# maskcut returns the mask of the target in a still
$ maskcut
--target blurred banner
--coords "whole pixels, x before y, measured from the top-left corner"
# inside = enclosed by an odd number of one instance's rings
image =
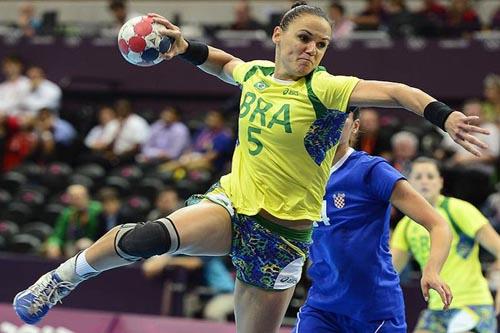
[[[41,323],[35,326],[25,324],[18,318],[10,304],[0,304],[0,333],[36,333],[40,332],[47,333],[105,333],[110,332],[114,325],[113,324],[117,319],[116,315],[108,313],[90,311],[58,309],[53,310]]]
[[[40,323],[35,326],[23,324],[18,318],[14,312],[10,304],[0,304],[0,333],[135,333],[139,332],[144,333],[191,333],[195,332],[212,333],[232,333],[236,331],[234,324],[224,323],[216,323],[204,321],[161,317],[157,316],[149,316],[125,314],[116,314],[101,312],[78,310],[57,309],[51,310],[50,314]],[[281,328],[280,333],[290,332],[291,328]]]

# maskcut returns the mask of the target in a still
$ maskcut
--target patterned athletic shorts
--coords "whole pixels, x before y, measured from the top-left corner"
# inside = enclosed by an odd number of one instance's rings
[[[450,326],[467,327],[467,331],[470,331],[480,333],[497,333],[497,321],[495,315],[494,307],[491,305],[477,305],[463,308],[451,309],[446,311],[436,310],[424,310],[419,319],[416,329],[425,330],[435,333],[447,333]]]
[[[207,199],[224,207],[228,211],[232,218],[233,233],[230,255],[233,264],[236,270],[236,276],[241,281],[260,288],[274,290],[282,290],[287,289],[297,284],[301,277],[302,269],[308,255],[311,242],[311,230],[299,231],[284,227],[268,221],[259,216],[249,216],[236,213],[229,198],[217,182],[203,195],[193,195],[185,202],[188,206],[198,203],[202,200]]]

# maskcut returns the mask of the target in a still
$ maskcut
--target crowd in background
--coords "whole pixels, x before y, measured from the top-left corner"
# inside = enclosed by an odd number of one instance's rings
[[[470,0],[451,0],[444,3],[437,0],[422,0],[420,9],[413,11],[409,9],[405,0],[367,0],[364,9],[359,12],[348,12],[345,5],[342,1],[332,1],[326,9],[335,26],[334,38],[348,38],[356,31],[384,31],[394,38],[417,36],[429,38],[440,37],[467,37],[475,32],[489,30],[500,30],[500,5],[487,20],[481,19],[475,9],[476,1]],[[39,35],[74,36],[76,31],[76,35],[105,36],[116,36],[121,26],[129,19],[142,14],[130,10],[127,0],[111,0],[108,4],[108,10],[110,14],[110,22],[97,29],[78,29],[78,22],[62,24],[57,21],[58,12],[53,10],[42,13],[37,13],[35,5],[31,2],[24,2],[19,5],[18,17],[15,21],[5,24],[11,27],[17,29],[20,34],[27,37]],[[219,30],[253,31],[260,30],[269,34],[278,23],[283,13],[279,12],[267,14],[266,20],[257,20],[251,5],[247,0],[234,1],[232,22],[228,24],[206,24],[200,27],[206,37],[213,37]],[[173,18],[174,23],[181,26],[185,24],[182,19],[182,15],[178,13]]]
[[[95,107],[93,127],[85,131],[64,113],[63,92],[59,86],[45,77],[45,70],[37,66],[27,67],[16,55],[2,59],[2,80],[0,90],[0,250],[42,254],[50,258],[69,256],[86,247],[117,224],[158,219],[177,209],[190,194],[205,191],[211,183],[229,170],[231,157],[236,141],[237,123],[218,110],[205,110],[196,113],[198,117],[186,119],[180,105],[166,105],[152,116],[146,117],[131,99],[116,99]],[[466,114],[479,116],[481,127],[488,129],[491,135],[480,138],[488,144],[481,157],[475,157],[453,142],[443,132],[421,120],[409,123],[401,120],[397,111],[363,109],[360,116],[361,128],[356,148],[385,158],[404,175],[417,156],[429,156],[440,160],[445,181],[445,194],[467,200],[482,210],[496,230],[500,232],[500,75],[491,74],[484,78],[482,95],[456,106]],[[481,22],[469,0],[452,0],[447,7],[435,1],[422,1],[423,9],[418,12],[408,12],[403,0],[369,0],[363,13],[346,13],[341,1],[332,1],[329,12],[336,25],[335,38],[343,38],[358,30],[385,30],[395,37],[418,35],[430,37],[447,36],[464,36],[482,29],[500,29],[500,7],[489,22]],[[204,309],[204,316],[222,321],[230,312],[232,284],[227,282],[231,274],[223,261],[216,259],[164,257],[145,263],[144,271],[147,276],[156,276],[168,265],[178,265],[192,269],[204,269],[204,281],[221,296],[216,304]],[[33,4],[22,3],[16,26],[26,37],[57,33],[58,29],[50,29],[39,20]],[[207,27],[206,31],[211,34],[218,29],[249,30],[270,30],[254,19],[248,2],[240,1],[235,6],[235,20],[229,27]],[[114,33],[125,20],[138,14],[127,11],[127,2],[112,0],[108,5],[116,23],[106,28],[105,34]],[[397,222],[401,216],[394,211],[392,221]],[[277,17],[270,17],[270,24],[276,24]]]

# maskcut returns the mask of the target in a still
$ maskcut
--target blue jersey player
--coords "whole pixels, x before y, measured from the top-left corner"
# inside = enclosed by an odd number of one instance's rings
[[[451,303],[452,295],[450,289],[441,279],[439,273],[450,249],[451,234],[446,223],[434,210],[408,183],[403,176],[384,160],[350,148],[349,143],[357,134],[359,127],[358,110],[349,115],[344,127],[327,186],[323,204],[322,221],[317,222],[313,234],[311,257],[312,264],[308,273],[313,282],[306,301],[298,314],[294,333],[312,332],[316,333],[335,332],[355,333],[360,332],[395,333],[406,332],[403,296],[389,250],[389,224],[391,203],[407,215],[424,226],[431,233],[431,255],[422,277],[421,284],[423,295],[427,300],[430,287],[440,293],[445,309]]]

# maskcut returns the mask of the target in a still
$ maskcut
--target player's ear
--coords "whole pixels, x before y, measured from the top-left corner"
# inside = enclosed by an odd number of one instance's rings
[[[360,126],[360,121],[361,120],[357,119],[355,120],[354,121],[352,127],[352,134],[356,135],[358,133]]]
[[[279,44],[281,40],[281,38],[283,31],[280,26],[276,26],[273,31],[272,40],[275,44]]]

